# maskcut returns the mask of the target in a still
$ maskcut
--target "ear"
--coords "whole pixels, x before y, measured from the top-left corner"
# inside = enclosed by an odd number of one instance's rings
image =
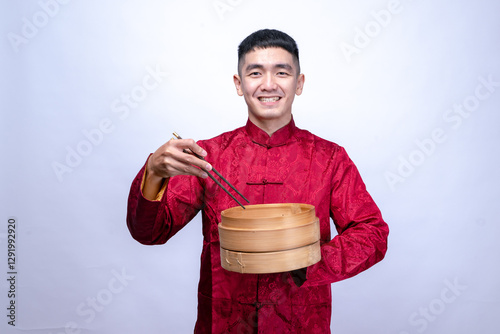
[[[233,79],[237,92],[237,93],[239,96],[243,96],[243,91],[241,87],[241,83],[242,84],[240,76],[235,74],[233,77]]]
[[[300,74],[298,78],[297,79],[296,95],[301,95],[302,93],[305,80],[305,78],[304,74]]]

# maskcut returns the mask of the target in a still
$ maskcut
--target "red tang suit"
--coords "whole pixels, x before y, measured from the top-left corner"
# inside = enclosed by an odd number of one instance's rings
[[[264,274],[241,274],[221,268],[218,229],[222,211],[237,204],[209,178],[203,179],[192,176],[174,176],[166,182],[156,201],[149,201],[142,196],[141,189],[145,167],[141,169],[132,184],[128,202],[127,224],[133,238],[144,244],[163,244],[171,238],[201,210],[203,225],[203,245],[198,293],[198,315],[194,333],[330,333],[331,307],[331,283],[354,276],[383,259],[387,248],[388,226],[383,220],[380,211],[368,193],[357,169],[342,147],[296,127],[293,118],[288,125],[278,130],[271,137],[248,120],[246,126],[199,143],[208,153],[207,160],[253,204],[276,203],[305,203],[313,205],[320,222],[322,260],[308,268],[305,283],[299,287],[294,282],[290,273]],[[330,229],[331,217],[338,233],[332,240]]]

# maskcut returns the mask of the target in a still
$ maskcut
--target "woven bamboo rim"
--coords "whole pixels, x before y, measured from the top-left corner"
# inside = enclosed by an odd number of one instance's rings
[[[235,207],[222,211],[221,216],[221,225],[227,228],[250,229],[256,229],[263,230],[299,226],[313,221],[316,219],[314,206],[308,204],[286,203],[279,203],[277,204],[270,204],[248,205],[244,209],[240,207]]]
[[[234,228],[228,228],[222,225],[219,225],[220,246],[227,250],[246,252],[267,252],[288,250],[312,244],[320,239],[320,233],[319,220],[317,219],[307,224],[290,228],[264,229],[257,230]]]
[[[221,248],[221,264],[224,269],[235,272],[244,273],[260,274],[285,272],[302,268],[307,267],[321,260],[320,242],[318,241],[313,244],[285,251],[271,252],[255,253],[237,252],[228,250]]]

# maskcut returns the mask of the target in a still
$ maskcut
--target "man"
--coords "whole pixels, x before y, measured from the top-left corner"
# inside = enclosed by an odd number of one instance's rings
[[[233,77],[238,95],[243,96],[248,107],[248,120],[245,126],[197,144],[192,140],[170,140],[151,155],[133,182],[129,196],[127,221],[132,237],[144,244],[163,244],[201,211],[203,223],[203,245],[198,293],[198,316],[194,333],[330,333],[331,305],[331,283],[351,277],[372,266],[384,257],[387,244],[388,228],[365,186],[355,166],[341,147],[296,127],[292,115],[292,104],[295,96],[303,93],[304,75],[300,73],[298,47],[291,37],[279,31],[265,29],[251,34],[239,46],[238,74]],[[218,228],[222,211],[235,205],[232,199],[210,179],[202,169],[211,171],[210,163],[184,152],[185,148],[207,158],[221,174],[249,199],[251,204],[274,203],[305,203],[314,205],[320,223],[322,260],[301,272],[270,274],[243,274],[227,271],[221,267]],[[331,239],[330,216],[334,222],[339,235]]]

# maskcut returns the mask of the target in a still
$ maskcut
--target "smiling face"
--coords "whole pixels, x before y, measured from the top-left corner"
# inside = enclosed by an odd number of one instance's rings
[[[249,52],[244,57],[244,61],[240,64],[239,75],[234,75],[234,81],[238,95],[243,96],[248,106],[248,113],[250,121],[266,132],[270,135],[291,121],[292,105],[295,95],[301,95],[304,82],[304,75],[299,73],[298,65],[294,60],[292,54],[282,48],[276,47],[270,47],[268,48],[259,48]]]

